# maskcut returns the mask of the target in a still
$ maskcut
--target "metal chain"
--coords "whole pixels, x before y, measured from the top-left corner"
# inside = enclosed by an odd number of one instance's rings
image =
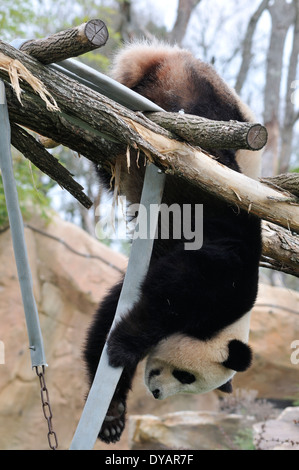
[[[40,384],[41,390],[40,388],[42,407],[44,416],[47,421],[48,425],[48,434],[47,434],[49,446],[52,450],[56,450],[58,446],[58,442],[56,434],[52,426],[52,412],[50,404],[49,395],[45,380],[45,366],[42,366],[42,370],[43,371],[39,372],[39,366],[35,367],[37,376],[39,377]]]

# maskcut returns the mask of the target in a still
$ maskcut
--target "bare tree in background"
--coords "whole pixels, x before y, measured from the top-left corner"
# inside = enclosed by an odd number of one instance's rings
[[[294,5],[295,10],[294,13],[295,19],[292,49],[289,64],[287,80],[287,86],[285,102],[284,120],[282,125],[281,134],[281,145],[279,163],[279,174],[288,171],[292,150],[293,133],[294,125],[299,118],[298,111],[296,115],[294,96],[294,90],[296,86],[296,74],[298,66],[299,48],[299,0],[295,0]]]
[[[173,28],[169,35],[168,39],[172,42],[180,45],[184,39],[189,22],[192,14],[194,10],[201,0],[179,0],[176,20]]]
[[[240,69],[236,81],[235,88],[237,93],[240,93],[245,82],[248,72],[250,68],[251,62],[253,55],[252,46],[253,48],[253,37],[259,20],[264,12],[267,8],[270,0],[263,0],[254,13],[250,19],[248,25],[247,29],[242,45],[242,59]]]
[[[263,176],[269,176],[288,171],[292,150],[294,126],[298,117],[292,98],[294,91],[293,85],[296,79],[296,73],[298,65],[299,41],[299,0],[293,0],[289,2],[285,0],[261,0],[255,11],[249,19],[248,24],[241,47],[242,59],[235,86],[237,92],[241,93],[250,69],[255,52],[253,48],[253,42],[255,31],[263,13],[268,9],[271,19],[271,27],[269,45],[266,60],[265,88],[263,94],[264,109],[263,113],[264,121],[269,133],[268,143],[264,153],[263,162]],[[191,17],[201,0],[179,0],[176,19],[173,28],[165,37],[172,43],[181,44],[186,34]],[[131,0],[127,0],[120,3],[121,15],[123,19],[121,33],[124,38],[139,36],[152,37],[151,33],[145,29],[137,31],[132,22],[131,10],[132,6]],[[285,49],[286,37],[292,27],[294,31],[292,50],[288,64],[286,89],[281,97],[281,89],[283,74],[283,64]]]
[[[299,43],[299,0],[293,0],[290,4],[285,0],[277,0],[273,1],[263,0],[250,19],[243,44],[242,61],[239,73],[236,82],[236,91],[240,93],[248,73],[253,55],[252,46],[253,36],[262,13],[267,9],[270,14],[272,22],[269,45],[266,62],[266,80],[264,94],[264,122],[268,130],[269,136],[268,143],[263,156],[263,175],[268,176],[288,171],[292,150],[293,132],[295,123],[298,118],[295,112],[294,101],[291,97],[295,90],[291,87],[295,80],[298,63]],[[285,96],[281,98],[281,88],[286,37],[291,27],[294,27],[292,50],[288,66],[287,81]]]
[[[267,56],[267,61],[266,80],[264,96],[264,122],[268,130],[269,136],[268,143],[264,153],[263,162],[263,175],[269,176],[277,173],[279,168],[279,151],[280,137],[284,131],[280,121],[280,113],[282,105],[281,94],[280,92],[282,79],[284,50],[286,38],[289,28],[295,23],[295,4],[298,0],[288,3],[284,0],[276,0],[268,9],[271,16],[272,24],[270,39],[270,43]]]

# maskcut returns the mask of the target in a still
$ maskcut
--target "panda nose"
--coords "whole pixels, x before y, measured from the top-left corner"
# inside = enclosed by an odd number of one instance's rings
[[[156,389],[152,391],[152,393],[155,399],[158,399],[160,394],[160,390],[158,389]]]

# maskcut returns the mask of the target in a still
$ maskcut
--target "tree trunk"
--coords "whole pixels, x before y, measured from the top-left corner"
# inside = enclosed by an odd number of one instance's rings
[[[295,21],[293,37],[293,42],[288,71],[286,94],[285,101],[284,120],[281,131],[281,146],[279,162],[279,173],[288,172],[292,150],[293,136],[293,130],[296,118],[295,113],[295,103],[293,97],[295,83],[298,63],[299,49],[299,1],[295,0]]]
[[[201,0],[179,0],[178,8],[177,13],[177,17],[173,28],[169,35],[169,42],[174,43],[181,45],[182,42],[186,33],[187,28],[192,13],[195,7],[199,4]]]
[[[268,141],[263,157],[263,176],[272,176],[277,173],[278,169],[280,125],[279,120],[280,89],[281,85],[283,59],[283,55],[286,36],[290,26],[294,18],[294,12],[293,5],[286,2],[286,0],[277,0],[268,8],[271,15],[272,23],[271,35],[267,58],[267,66],[266,81],[264,99],[264,122],[269,134]]]
[[[260,18],[263,13],[267,8],[270,0],[263,0],[254,13],[250,19],[242,46],[242,60],[240,69],[237,78],[235,87],[236,93],[240,94],[248,73],[250,67],[252,56],[252,43],[257,24]]]

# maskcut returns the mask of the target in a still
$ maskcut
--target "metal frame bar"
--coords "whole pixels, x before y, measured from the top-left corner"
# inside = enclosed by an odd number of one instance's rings
[[[105,346],[100,360],[96,375],[71,445],[69,450],[91,450],[95,443],[105,417],[119,379],[123,369],[109,366],[106,346]],[[131,309],[138,297],[138,289],[147,272],[150,261],[154,239],[148,236],[146,239],[136,238],[132,244],[128,267],[126,273],[123,286],[118,304],[112,329],[121,316]],[[147,209],[139,212],[137,222],[137,226],[144,226],[144,223],[154,234],[158,219],[158,210],[155,214],[155,221],[152,217],[150,226],[149,225],[150,208],[152,204],[160,204],[164,188],[165,174],[160,172],[154,165],[149,165],[146,172],[141,200],[141,204]],[[145,215],[146,220],[142,219]]]
[[[19,206],[17,190],[13,170],[11,150],[11,135],[9,118],[5,92],[4,82],[0,79],[0,165],[9,220],[14,251],[25,314],[27,328],[29,341],[29,346],[31,357],[32,367],[47,365],[44,351],[43,340],[39,320],[35,299],[34,299],[32,278],[29,263],[24,234],[24,228],[23,221]]]
[[[78,60],[72,59],[67,59],[56,64],[52,64],[47,66],[63,73],[105,96],[130,109],[136,111],[154,111],[163,111],[163,109],[151,101],[102,73],[97,71]]]

